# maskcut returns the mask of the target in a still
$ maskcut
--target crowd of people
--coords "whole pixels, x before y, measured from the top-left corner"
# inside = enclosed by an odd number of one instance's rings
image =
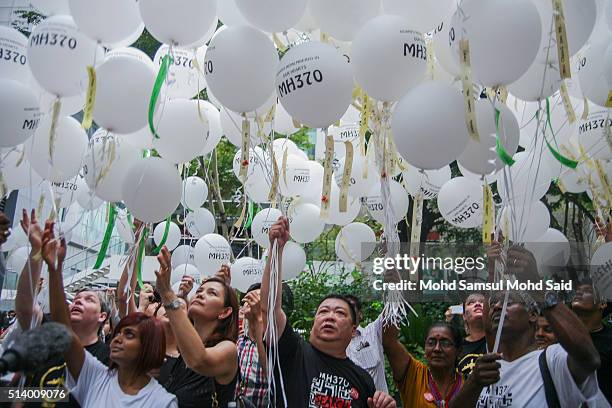
[[[261,282],[251,286],[240,298],[232,287],[229,267],[224,266],[216,275],[204,280],[192,297],[193,278],[184,276],[176,293],[171,286],[171,254],[165,247],[160,251],[156,283],[142,285],[136,302],[137,282],[134,262],[127,262],[116,291],[103,292],[89,288],[79,290],[70,304],[66,300],[62,272],[67,243],[55,234],[53,221],[39,222],[35,214],[23,211],[21,225],[30,241],[31,252],[18,281],[14,322],[7,330],[3,345],[10,344],[20,333],[53,320],[69,328],[72,342],[62,358],[49,362],[34,374],[23,376],[18,373],[4,378],[4,385],[43,388],[65,387],[70,391],[68,403],[27,403],[23,406],[144,407],[365,407],[374,408],[555,407],[609,407],[612,400],[612,328],[603,324],[611,305],[601,298],[589,280],[578,282],[573,300],[567,304],[552,291],[544,294],[530,293],[533,303],[514,293],[471,293],[463,300],[462,328],[449,320],[432,323],[423,341],[424,361],[411,354],[401,342],[398,327],[385,324],[382,314],[364,327],[361,300],[353,295],[330,294],[320,301],[307,342],[294,330],[287,316],[287,288],[282,279],[282,251],[289,238],[289,221],[281,217],[268,231],[272,255],[268,257]],[[507,255],[516,277],[537,273],[534,257],[523,248],[511,248]],[[44,314],[36,299],[43,264],[47,264],[50,314]],[[388,360],[399,397],[397,401],[390,394],[385,372],[385,355]],[[501,338],[495,337],[505,308]],[[142,228],[136,223],[136,243]]]

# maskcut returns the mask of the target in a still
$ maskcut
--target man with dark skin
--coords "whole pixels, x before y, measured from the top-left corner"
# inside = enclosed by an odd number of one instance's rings
[[[543,381],[538,365],[539,351],[535,342],[535,325],[538,317],[518,293],[510,293],[499,346],[499,353],[486,354],[477,359],[474,370],[450,406],[456,408],[497,406],[535,408],[546,406],[546,400]],[[528,293],[538,304],[558,339],[560,344],[547,347],[546,359],[561,406],[578,406],[589,399],[596,398],[598,391],[595,372],[600,365],[600,359],[587,330],[571,310],[549,292],[545,295],[537,292]],[[523,282],[540,280],[535,259],[531,253],[520,247],[511,247],[508,252],[507,272]],[[485,327],[487,332],[495,333],[499,326],[504,300],[504,293],[494,293],[485,304]]]

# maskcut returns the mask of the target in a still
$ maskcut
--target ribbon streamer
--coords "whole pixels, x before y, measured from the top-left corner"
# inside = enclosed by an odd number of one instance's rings
[[[570,168],[574,169],[578,166],[578,162],[570,159],[564,156],[560,153],[551,145],[546,137],[544,137],[549,150],[554,157],[558,161],[563,165]],[[550,119],[550,105],[549,98],[547,98],[546,103],[547,125],[554,139],[554,133]]]
[[[114,204],[109,204],[109,211],[108,222],[103,239],[99,253],[95,263],[92,269],[98,269],[101,267],[106,255],[113,229],[114,229],[116,217],[116,209]]]
[[[239,178],[243,184],[246,182],[248,171],[249,164],[250,142],[250,123],[246,117],[247,116],[243,116],[242,127],[241,161],[240,162]]]
[[[154,123],[154,116],[155,110],[160,93],[163,85],[166,80],[168,73],[169,67],[173,62],[173,58],[168,54],[162,58],[161,65],[157,76],[154,85],[152,93],[149,104],[148,115],[148,120],[149,128],[151,132],[155,138],[159,139]]]
[[[496,135],[496,151],[500,159],[504,164],[508,166],[512,166],[515,162],[512,157],[505,149],[501,141],[499,134],[499,120],[501,112],[497,109],[495,109],[495,113]]]
[[[483,205],[484,209],[483,216],[483,220],[482,237],[484,245],[491,245],[491,234],[493,231],[494,216],[492,192],[490,187],[485,179],[483,179]]]
[[[423,193],[420,187],[419,190],[413,202],[413,210],[411,228],[410,254],[411,258],[419,255],[420,239],[422,223],[423,201]]]
[[[466,39],[460,40],[461,78],[464,98],[465,112],[465,117],[467,128],[471,138],[476,142],[480,141],[477,125],[475,111],[475,101],[473,93],[473,84],[471,76],[469,41]]]
[[[351,181],[351,174],[353,162],[353,158],[354,152],[353,145],[351,141],[345,141],[345,146],[346,154],[344,168],[341,184],[339,210],[341,213],[345,213],[347,211],[348,191]]]
[[[165,226],[163,235],[159,245],[152,250],[152,255],[158,255],[161,250],[166,243],[168,236],[171,219],[171,216],[168,216],[165,221]]]
[[[93,66],[87,66],[88,80],[88,86],[86,96],[86,103],[84,109],[84,113],[82,122],[82,126],[84,129],[88,129],[91,127],[93,120],[93,112],[96,96],[96,89],[97,85],[96,74],[95,70]]]
[[[558,57],[561,79],[571,78],[571,71],[569,61],[569,53],[565,20],[563,9],[562,0],[552,0],[553,6],[553,13],[557,47]]]
[[[149,231],[148,227],[145,227],[140,238],[139,247],[138,247],[136,263],[136,268],[137,278],[138,284],[141,289],[143,288],[144,284],[142,280],[142,265],[145,246],[146,241]]]
[[[563,81],[560,88],[560,94],[562,98],[563,105],[564,105],[569,123],[572,124],[576,121],[576,115],[573,107],[571,101],[567,88],[565,81]]]
[[[321,208],[320,217],[328,220],[331,195],[332,164],[334,151],[334,143],[333,136],[329,135],[326,127],[324,131],[325,137],[325,146],[326,146],[324,167],[323,184],[323,188],[321,200]]]

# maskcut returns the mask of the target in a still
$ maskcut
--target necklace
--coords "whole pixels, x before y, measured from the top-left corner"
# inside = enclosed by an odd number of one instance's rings
[[[453,398],[460,389],[462,385],[462,378],[460,375],[457,379],[457,371],[455,370],[452,382],[447,385],[443,395],[443,393],[441,393],[430,371],[428,369],[428,376],[429,388],[431,391],[431,393],[426,393],[425,397],[429,401],[430,394],[435,401],[436,407],[441,408],[446,408],[451,399]],[[447,390],[450,388],[450,391]]]

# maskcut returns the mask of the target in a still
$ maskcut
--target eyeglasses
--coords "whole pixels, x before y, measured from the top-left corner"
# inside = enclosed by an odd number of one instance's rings
[[[444,349],[449,349],[455,347],[455,345],[451,340],[445,339],[428,338],[425,342],[425,347],[435,348],[436,344],[440,344],[440,347]]]

